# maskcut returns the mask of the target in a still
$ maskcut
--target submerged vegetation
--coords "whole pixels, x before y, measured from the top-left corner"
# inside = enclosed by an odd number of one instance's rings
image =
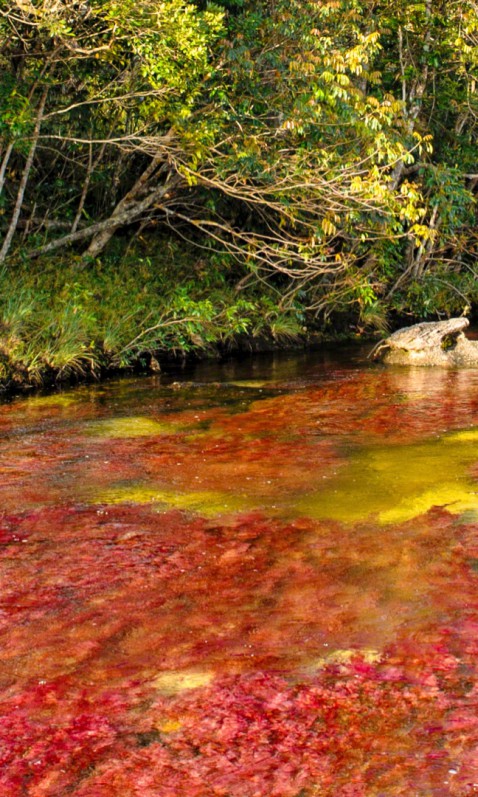
[[[478,15],[474,0],[425,0],[421,2],[354,0],[251,2],[244,0],[219,0],[215,3],[139,0],[10,0],[0,12],[0,262],[3,266],[2,382],[15,370],[34,382],[40,373],[58,375],[131,363],[134,357],[164,349],[187,351],[264,328],[267,334],[295,334],[303,325],[332,332],[382,330],[400,316],[420,318],[472,312],[477,298],[476,190]],[[154,308],[147,301],[154,293],[161,298]],[[129,291],[133,307],[123,306]]]
[[[478,435],[478,372],[358,369],[335,360],[325,369],[302,353],[296,359],[273,356],[260,366],[268,388],[234,386],[250,366],[199,364],[196,383],[186,394],[153,378],[126,379],[12,401],[1,405],[0,556],[2,595],[0,663],[0,793],[8,797],[389,797],[473,797],[478,781],[478,524],[476,442]]]

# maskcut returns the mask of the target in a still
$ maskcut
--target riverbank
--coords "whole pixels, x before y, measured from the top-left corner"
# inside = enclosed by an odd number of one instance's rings
[[[303,346],[327,336],[307,329],[304,310],[298,301],[284,311],[278,308],[278,293],[267,287],[237,287],[237,274],[229,283],[223,269],[215,268],[201,259],[191,260],[191,253],[172,246],[156,258],[135,256],[85,263],[80,259],[58,260],[21,264],[0,273],[0,387],[1,391],[88,380],[129,371],[155,372],[160,370],[162,361],[192,357],[218,357],[233,351],[256,351]]]
[[[376,342],[390,331],[386,314],[361,313],[360,307],[345,308],[320,321],[305,308],[308,297],[304,294],[285,305],[281,286],[257,281],[245,270],[202,255],[201,250],[164,240],[151,247],[113,250],[108,257],[87,262],[79,256],[20,262],[0,271],[0,393],[96,380],[127,373],[159,373],[166,364],[191,360],[295,349],[315,348],[326,344]],[[400,313],[390,307],[391,326],[396,329],[422,319]]]

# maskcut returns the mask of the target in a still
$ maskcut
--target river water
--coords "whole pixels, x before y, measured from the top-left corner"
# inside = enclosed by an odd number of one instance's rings
[[[127,379],[9,401],[0,406],[0,633],[0,796],[9,797],[371,797],[478,795],[478,371],[390,368],[369,364],[362,349],[259,356],[223,363],[206,363],[151,378]]]

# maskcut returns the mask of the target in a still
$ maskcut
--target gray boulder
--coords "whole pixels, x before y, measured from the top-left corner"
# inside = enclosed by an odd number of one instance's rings
[[[454,318],[439,322],[424,322],[399,330],[375,346],[371,353],[372,359],[390,364],[424,366],[457,367],[478,367],[478,341],[472,341],[466,338],[463,332],[469,325],[468,318]]]

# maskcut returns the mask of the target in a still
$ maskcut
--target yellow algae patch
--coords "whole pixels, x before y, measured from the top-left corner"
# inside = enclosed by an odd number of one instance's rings
[[[162,501],[170,506],[180,509],[192,511],[207,516],[215,516],[221,514],[242,511],[250,507],[247,501],[240,497],[227,495],[223,493],[207,492],[185,493],[181,494],[170,492],[164,492],[162,495]]]
[[[160,422],[148,417],[140,416],[130,416],[105,419],[92,422],[85,427],[87,432],[95,437],[116,438],[142,437],[163,435],[176,433],[180,427],[176,424],[164,423]]]
[[[478,437],[478,430],[469,430],[416,444],[374,447],[350,452],[348,463],[336,475],[317,490],[301,498],[295,505],[300,512],[317,519],[330,519],[352,524],[371,517],[384,524],[402,522],[424,513],[435,506],[445,507],[454,513],[478,509],[478,485],[472,482],[468,474],[469,467],[478,461],[478,447],[474,444]]]
[[[153,686],[165,695],[172,695],[177,694],[183,691],[195,689],[207,686],[214,679],[214,673],[210,671],[167,671],[157,676],[153,681]]]
[[[269,382],[260,380],[238,380],[234,381],[229,381],[225,384],[232,386],[242,388],[258,389],[262,389],[268,387],[273,387],[273,384]]]
[[[443,507],[453,514],[459,514],[471,510],[478,511],[478,494],[474,485],[466,486],[459,482],[444,483],[411,498],[402,500],[394,507],[379,514],[379,522],[384,523],[393,523],[402,522],[425,513],[434,507]]]
[[[478,428],[471,428],[473,429],[464,430],[447,435],[444,439],[445,442],[451,444],[455,443],[478,442]]]
[[[33,396],[24,400],[24,405],[28,410],[33,409],[38,409],[54,407],[67,408],[84,400],[84,396],[77,393],[58,393],[42,396]]]
[[[374,649],[336,649],[325,656],[317,658],[313,662],[309,663],[306,669],[310,674],[330,664],[347,664],[355,658],[359,658],[367,663],[372,664],[379,663],[382,659],[382,654],[378,651]]]
[[[251,508],[249,502],[244,498],[217,492],[199,492],[181,493],[165,490],[161,490],[139,485],[137,486],[112,488],[99,494],[95,498],[94,503],[108,504],[127,503],[156,503],[165,506],[193,512],[209,517],[213,517],[222,514],[243,511]]]
[[[173,733],[177,731],[182,728],[182,723],[178,720],[167,718],[162,721],[158,722],[155,726],[158,731],[165,734]]]
[[[339,649],[332,652],[325,660],[329,663],[347,663],[358,656],[367,663],[371,664],[379,662],[382,658],[382,654],[376,650],[372,649]]]

